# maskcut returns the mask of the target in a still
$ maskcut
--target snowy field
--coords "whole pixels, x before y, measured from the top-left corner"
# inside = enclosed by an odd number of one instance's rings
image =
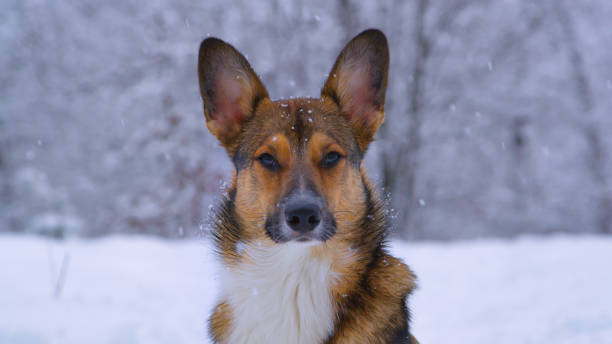
[[[200,241],[169,242],[143,237],[115,237],[93,241],[71,240],[59,243],[33,237],[0,236],[0,344],[80,343],[138,344],[173,343],[208,343],[205,324],[208,312],[213,305],[216,291],[215,266],[206,244]],[[526,238],[510,241],[483,240],[454,243],[393,243],[393,252],[403,258],[419,276],[420,288],[412,299],[414,333],[424,343],[557,343],[612,343],[612,238],[590,237],[554,237],[550,238]],[[59,296],[54,296],[63,260],[67,261],[64,283]]]

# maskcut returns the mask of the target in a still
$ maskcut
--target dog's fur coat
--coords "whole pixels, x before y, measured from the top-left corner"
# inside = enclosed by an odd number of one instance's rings
[[[361,164],[365,153],[384,117],[384,105],[389,55],[385,36],[379,30],[367,30],[355,37],[340,54],[318,99],[306,98],[272,101],[263,85],[244,57],[230,45],[214,38],[205,39],[200,46],[198,72],[208,129],[219,139],[233,161],[236,171],[226,199],[216,212],[213,232],[218,252],[223,264],[220,301],[210,318],[210,330],[215,343],[416,343],[409,331],[409,314],[405,300],[415,287],[415,277],[406,265],[386,252],[384,241],[389,224],[384,204],[366,176]],[[291,212],[295,204],[308,206],[309,215],[300,221],[304,208]]]

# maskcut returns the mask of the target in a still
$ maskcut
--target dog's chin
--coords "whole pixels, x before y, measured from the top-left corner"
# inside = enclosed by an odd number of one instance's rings
[[[301,236],[294,239],[293,240],[297,242],[303,243],[312,242],[310,241],[315,241],[315,239],[305,236]]]
[[[316,245],[324,243],[332,238],[336,232],[335,221],[331,221],[330,223],[321,225],[310,232],[302,233],[294,231],[286,225],[270,219],[267,219],[264,225],[265,230],[268,237],[277,243],[294,243],[308,245]]]
[[[313,234],[307,233],[309,234],[305,234],[291,233],[296,235],[291,235],[289,239],[288,238],[288,242],[292,242],[303,245],[316,245],[320,244],[324,242],[319,236]]]
[[[299,233],[291,231],[286,231],[279,235],[274,236],[275,242],[280,243],[288,243],[302,245],[308,245],[308,246],[321,244],[326,241],[319,235],[314,233]]]

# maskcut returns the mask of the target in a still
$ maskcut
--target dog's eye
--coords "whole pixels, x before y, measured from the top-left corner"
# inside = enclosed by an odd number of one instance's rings
[[[279,170],[280,166],[276,159],[271,155],[267,153],[262,153],[257,159],[262,165],[270,170],[274,171]]]
[[[322,163],[322,167],[326,168],[330,168],[334,166],[339,162],[342,157],[339,152],[334,151],[327,153],[323,158]]]

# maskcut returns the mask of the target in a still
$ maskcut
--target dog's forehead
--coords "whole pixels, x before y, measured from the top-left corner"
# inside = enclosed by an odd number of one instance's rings
[[[348,121],[340,115],[338,106],[332,101],[328,99],[312,98],[295,98],[273,101],[265,101],[258,105],[254,118],[244,128],[242,139],[233,161],[251,159],[258,148],[271,136],[280,134],[285,135],[289,144],[293,147],[306,147],[314,133],[322,133],[329,137],[341,146],[352,160],[360,159],[361,155],[355,137]]]
[[[255,126],[250,127],[249,131],[256,132],[259,139],[255,144],[260,143],[271,135],[285,134],[291,144],[306,143],[317,131],[330,137],[347,149],[352,149],[355,142],[352,130],[346,119],[339,115],[338,106],[333,102],[317,98],[295,98],[291,99],[273,101],[258,109],[256,116]]]

